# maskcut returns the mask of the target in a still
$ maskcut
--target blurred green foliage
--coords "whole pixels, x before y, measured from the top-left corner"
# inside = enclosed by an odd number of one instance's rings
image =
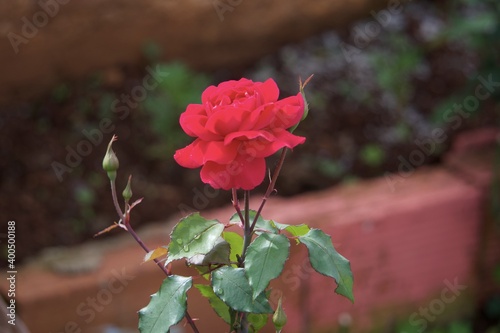
[[[67,83],[63,83],[58,85],[52,90],[52,96],[56,102],[60,103],[68,99],[71,92],[71,90]]]
[[[367,165],[371,167],[377,167],[381,165],[384,161],[386,155],[385,152],[381,146],[377,144],[368,144],[364,146],[363,146],[360,151],[360,157],[363,162]]]
[[[493,0],[459,0],[450,2],[450,17],[442,32],[433,42],[434,47],[445,44],[456,43],[473,51],[478,56],[478,66],[475,73],[471,73],[470,78],[466,85],[461,89],[442,101],[435,109],[433,116],[434,123],[444,123],[444,114],[451,106],[455,101],[462,101],[465,97],[473,92],[477,83],[477,78],[479,75],[486,76],[491,75],[496,82],[500,76],[500,2]],[[492,94],[491,98],[497,102],[496,115],[497,124],[500,125],[500,109],[497,104],[500,100],[500,89],[496,89]],[[471,115],[475,117],[478,113],[476,112]]]
[[[180,63],[160,64],[160,70],[169,73],[160,83],[158,87],[148,95],[142,104],[143,109],[151,116],[151,128],[162,140],[161,144],[152,148],[150,152],[154,155],[162,156],[172,153],[186,142],[187,138],[179,124],[179,118],[181,113],[185,111],[187,105],[193,103],[201,103],[201,94],[210,82],[210,78],[206,75],[194,72],[190,70],[184,65]]]
[[[394,32],[387,35],[385,47],[381,48],[376,48],[368,55],[372,67],[375,68],[375,77],[377,85],[382,92],[391,94],[395,101],[399,112],[403,112],[403,108],[407,107],[414,90],[412,79],[413,78],[418,66],[422,64],[424,60],[422,48],[405,34],[401,32]]]
[[[333,179],[341,177],[346,171],[346,169],[344,165],[340,162],[333,159],[327,158],[321,158],[316,160],[316,166],[319,172],[320,172],[328,177]]]

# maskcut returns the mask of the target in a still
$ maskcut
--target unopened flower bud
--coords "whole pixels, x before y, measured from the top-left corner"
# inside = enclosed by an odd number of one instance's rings
[[[309,110],[309,105],[306,99],[306,97],[304,92],[302,89],[301,94],[304,101],[304,112],[302,117],[301,120],[302,121],[308,116]]]
[[[299,79],[299,91],[303,99],[304,105],[304,109],[302,117],[300,121],[289,129],[290,133],[293,133],[300,123],[301,122],[306,118],[309,112],[309,107],[304,89],[305,87],[309,82],[312,78],[313,74],[307,78],[305,82],[303,84],[301,79]]]
[[[110,142],[109,142],[107,150],[102,164],[103,168],[107,173],[110,180],[113,181],[116,179],[116,171],[118,170],[119,166],[119,161],[115,153],[112,148],[112,144],[117,138],[114,134],[113,136]]]
[[[131,198],[133,194],[131,188],[131,177],[133,176],[129,176],[128,182],[124,190],[123,189],[122,195],[126,203],[128,203]]]
[[[302,121],[308,116],[309,110],[309,106],[307,101],[306,96],[304,89],[305,87],[309,82],[312,79],[313,75],[311,75],[306,79],[304,83],[300,82],[300,90],[299,88],[302,97],[304,101],[304,112],[302,117],[301,120]]]
[[[282,297],[280,297],[277,308],[274,313],[273,316],[273,323],[277,332],[280,332],[287,322],[287,317],[282,307]]]

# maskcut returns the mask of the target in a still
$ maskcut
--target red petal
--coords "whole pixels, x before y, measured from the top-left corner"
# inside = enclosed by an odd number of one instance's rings
[[[250,141],[244,143],[244,151],[248,154],[257,158],[262,158],[270,156],[276,152],[280,149],[284,147],[293,148],[296,146],[305,142],[305,138],[291,134],[291,133],[283,129],[277,129],[272,132],[275,138],[272,142],[266,140],[258,139]]]
[[[256,158],[246,155],[238,155],[238,158],[232,162],[227,164],[219,164],[212,162],[210,162],[204,165],[200,173],[201,178],[203,182],[208,184],[217,189],[221,188],[227,190],[234,188],[238,189],[251,190],[261,184],[264,179],[266,167],[265,160],[262,158]]]
[[[206,123],[209,118],[205,115],[191,115],[186,113],[182,113],[180,119],[180,124],[182,128],[189,136],[194,137],[198,137],[203,140],[207,141],[216,140],[221,140],[222,136],[216,134],[210,131],[206,127]]]
[[[241,143],[236,141],[228,145],[224,145],[223,141],[209,141],[195,140],[191,153],[191,159],[196,163],[200,165],[209,162],[214,162],[222,164],[226,164],[230,162],[235,159],[239,148]]]
[[[191,115],[191,116],[195,115],[206,116],[206,111],[203,105],[201,104],[189,104],[186,109],[183,115]]]
[[[206,124],[206,128],[210,131],[219,135],[223,136],[223,137],[231,133],[239,131],[240,127],[244,126],[247,117],[250,111],[232,106],[224,106],[210,117],[209,116],[208,120]]]
[[[268,141],[273,141],[275,138],[272,134],[266,131],[242,131],[238,132],[232,133],[225,137],[224,142],[227,145],[231,143],[235,140],[242,141],[248,141],[256,139],[262,139]]]
[[[276,111],[274,103],[268,103],[253,111],[248,119],[248,122],[253,124],[252,129],[259,130],[269,126],[269,124],[274,120]]]
[[[204,90],[202,94],[202,104],[205,105],[207,104],[205,103],[210,103],[212,100],[213,95],[216,93],[217,89],[217,87],[213,85],[211,85]]]
[[[277,101],[279,96],[279,89],[276,83],[273,79],[271,79],[271,78],[260,84],[257,83],[256,86],[261,97],[261,103],[264,104]]]
[[[295,96],[288,97],[281,100],[275,103],[276,110],[275,117],[271,122],[269,126],[272,129],[276,128],[280,128],[287,129],[297,124],[301,119],[303,115],[304,111],[304,101],[300,93]]]
[[[191,159],[194,142],[184,148],[180,149],[175,152],[174,157],[175,161],[180,165],[187,168],[197,168],[201,166],[203,164],[195,162],[192,158]]]

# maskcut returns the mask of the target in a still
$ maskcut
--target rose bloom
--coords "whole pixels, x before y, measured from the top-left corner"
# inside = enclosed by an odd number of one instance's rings
[[[263,182],[266,172],[265,158],[285,147],[292,148],[305,142],[305,138],[294,135],[287,130],[297,124],[302,118],[304,111],[304,101],[301,94],[278,100],[279,90],[274,80],[269,79],[264,82],[256,82],[243,78],[238,81],[228,81],[207,88],[202,94],[202,104],[190,104],[180,118],[180,126],[190,136],[196,138],[191,144],[184,148],[176,151],[174,158],[182,166],[188,168],[202,167],[200,174],[202,181],[217,189],[221,188],[225,190],[234,189],[251,190]]]

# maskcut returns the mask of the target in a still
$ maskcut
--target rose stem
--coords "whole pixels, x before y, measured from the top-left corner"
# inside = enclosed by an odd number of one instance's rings
[[[126,214],[124,215],[121,210],[117,200],[115,181],[111,181],[111,187],[113,202],[118,214],[123,221],[127,231],[129,232],[139,245],[143,248],[146,253],[150,252],[148,248],[140,238],[136,232],[135,232],[130,223],[130,214],[129,216],[130,211],[126,210]],[[195,333],[200,333],[196,326],[192,318],[186,309],[185,317],[187,321]],[[171,273],[161,263],[158,259],[154,259],[154,261],[157,265],[168,277]]]
[[[111,190],[113,203],[120,220],[122,220],[124,219],[124,215],[121,209],[117,199],[116,188],[115,180],[110,180]]]
[[[237,196],[237,192],[236,188],[232,188],[232,203],[239,217],[242,224],[246,223],[242,213],[239,205],[239,201]]]
[[[275,185],[280,172],[284,163],[287,151],[287,148],[283,148],[282,152],[281,153],[280,159],[274,170],[274,172],[270,183],[255,216],[252,224],[250,228],[251,233],[254,229],[257,221],[260,216],[261,213],[263,208],[271,194],[275,189]]]
[[[244,266],[244,262],[246,251],[251,241],[252,235],[252,231],[250,224],[249,207],[250,195],[250,191],[245,191],[244,194],[245,213],[244,222],[244,244],[241,259],[242,257],[243,268]]]
[[[245,254],[249,245],[251,241],[252,235],[252,231],[250,228],[250,217],[249,213],[250,197],[250,191],[246,190],[244,192],[245,217],[244,215],[244,244],[242,252],[241,261],[241,266],[244,267]],[[244,311],[241,316],[240,324],[241,328],[241,333],[248,333],[248,326],[247,315]]]
[[[249,324],[247,320],[247,313],[242,313],[241,319],[240,322],[241,329],[241,333],[248,333],[248,324]]]

